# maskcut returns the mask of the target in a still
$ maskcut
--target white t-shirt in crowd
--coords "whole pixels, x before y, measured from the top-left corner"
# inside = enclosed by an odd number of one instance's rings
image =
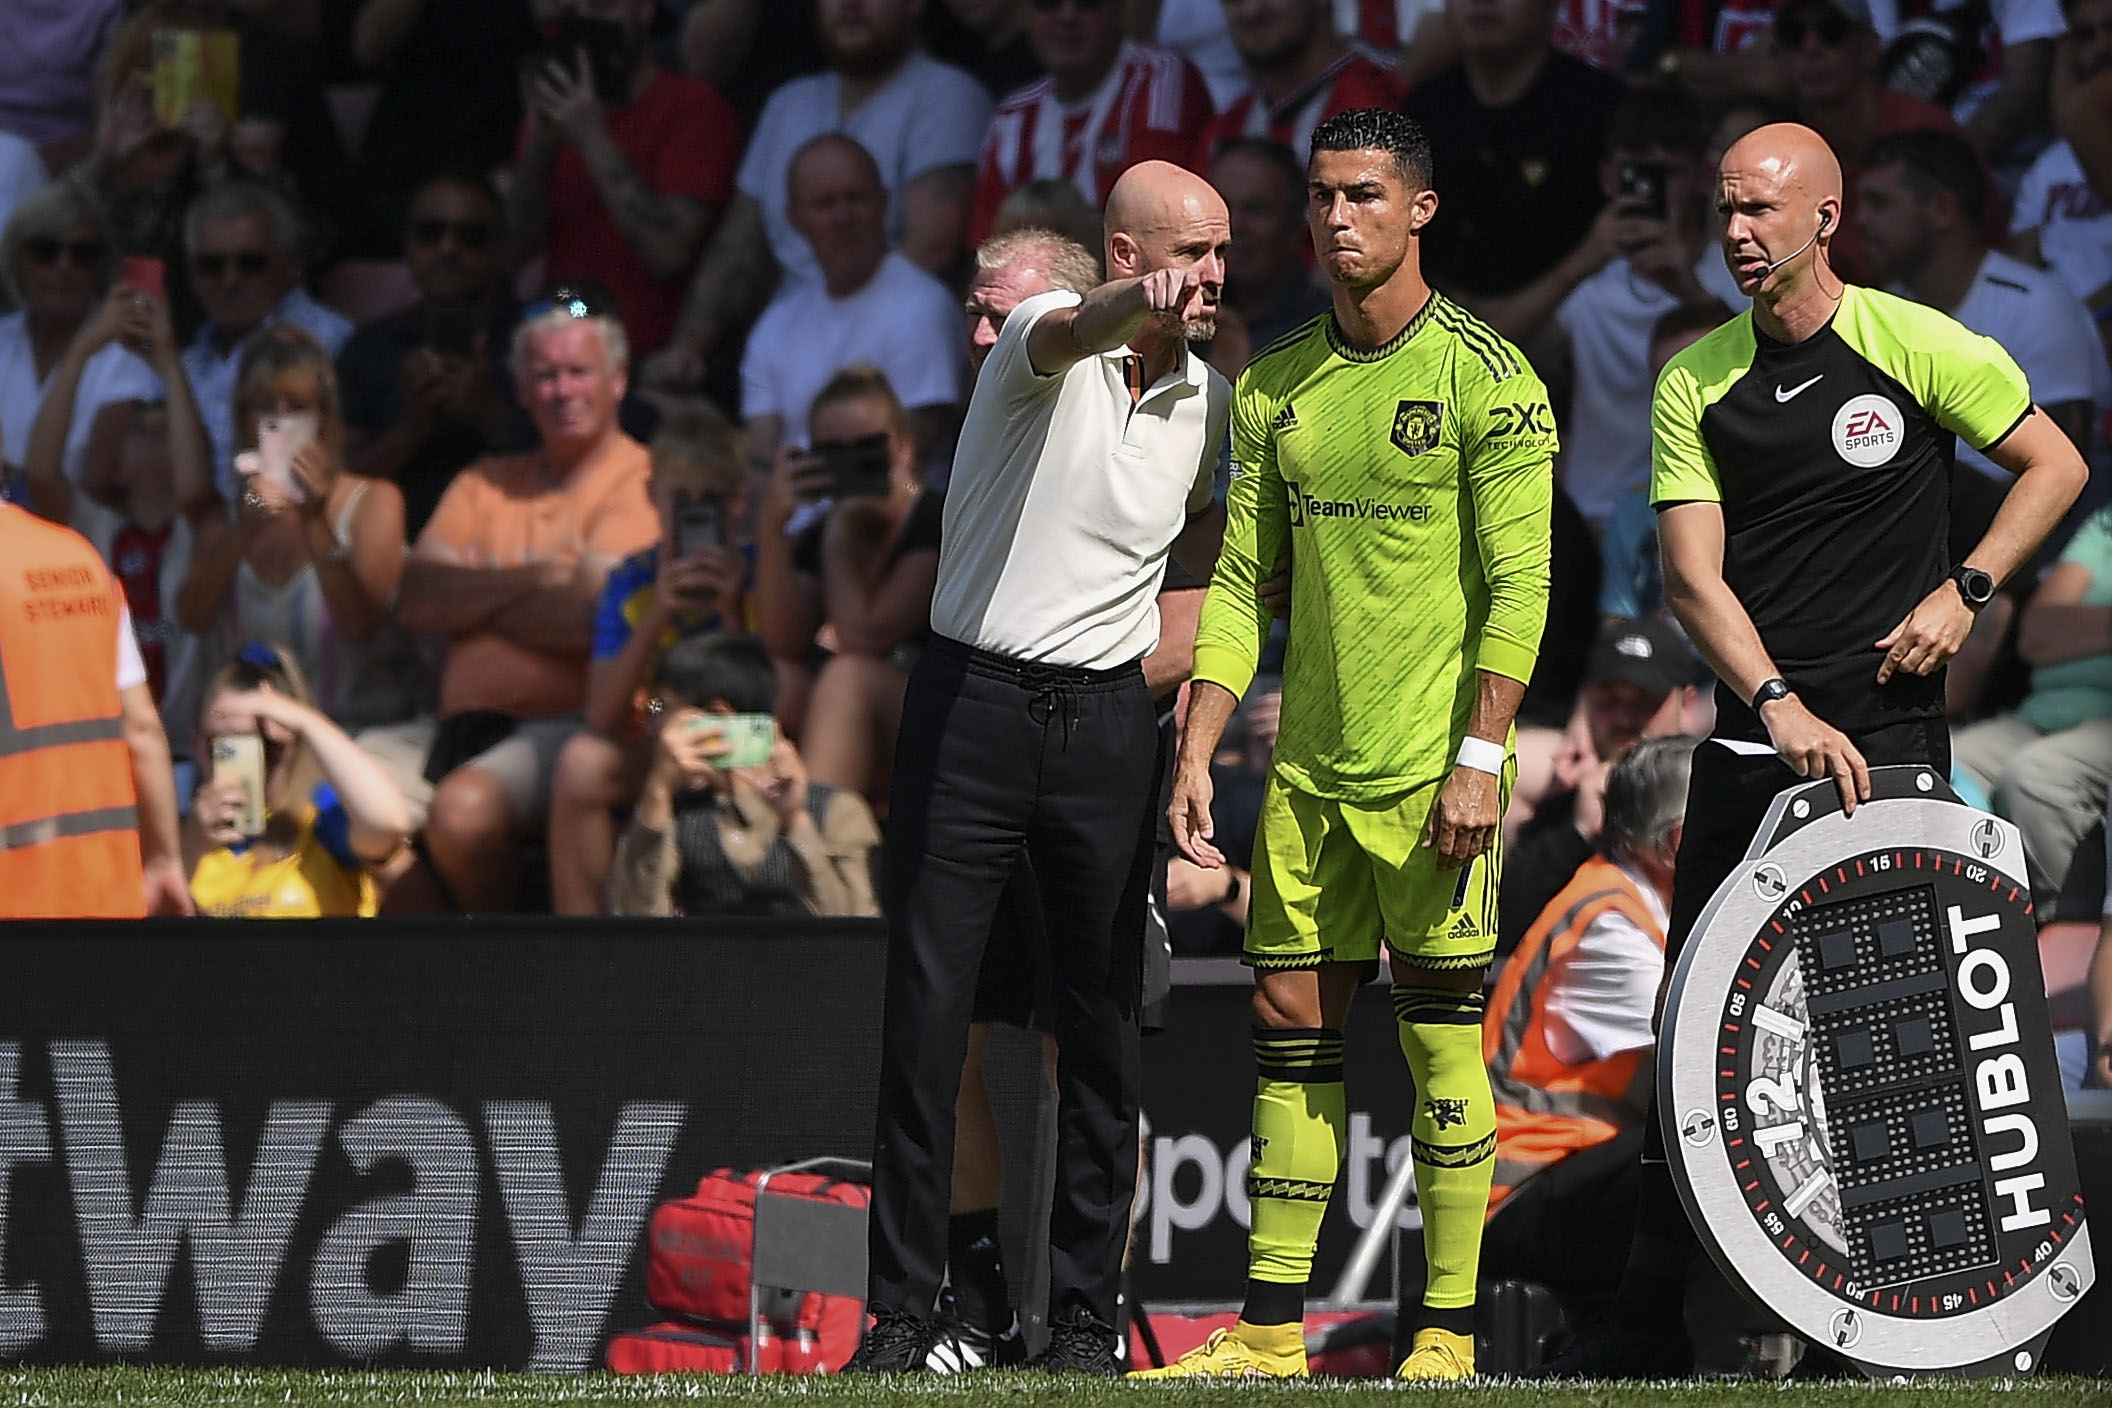
[[[841,299],[830,297],[820,280],[787,284],[770,303],[750,334],[741,365],[743,418],[772,414],[780,419],[784,444],[806,446],[808,414],[815,395],[840,369],[863,361],[883,370],[904,407],[956,405],[962,402],[966,370],[960,305],[946,287],[899,253],[890,252],[865,286]]]
[[[976,382],[953,462],[931,618],[935,633],[1009,658],[1100,670],[1142,658],[1156,645],[1159,627],[1156,598],[1169,549],[1190,516],[1208,507],[1230,415],[1231,386],[1190,348],[1174,370],[1148,387],[1133,409],[1126,375],[1127,347],[1084,359],[1059,375],[1039,375],[1028,357],[1026,337],[1043,315],[1081,302],[1078,294],[1055,290],[1026,299],[1012,312]]]
[[[2071,144],[2058,140],[2041,153],[2023,178],[2013,208],[2011,233],[2038,229],[2041,260],[2073,294],[2086,301],[2112,281],[2112,209],[2085,177]]]
[[[1626,259],[1614,261],[1576,286],[1555,312],[1556,321],[1570,338],[1574,383],[1570,414],[1564,429],[1562,483],[1580,511],[1594,526],[1603,524],[1624,492],[1648,483],[1651,452],[1650,409],[1655,380],[1650,363],[1650,334],[1657,320],[1680,304],[1676,296],[1635,272]],[[1712,243],[1697,260],[1696,275],[1706,289],[1720,297],[1723,283],[1730,285],[1730,307],[1745,303],[1723,262],[1720,250]]]
[[[1575,1065],[1654,1045],[1653,1013],[1664,964],[1663,946],[1625,914],[1609,910],[1595,918],[1571,950],[1551,964],[1543,982],[1546,995],[1544,1032],[1551,1054],[1566,1064]],[[1623,865],[1662,932],[1669,921],[1665,907],[1647,878]]]
[[[2034,401],[2042,407],[2087,400],[2100,412],[2112,401],[2112,371],[2088,309],[2055,277],[1998,251],[1989,251],[1967,296],[1950,313],[1957,322],[2002,344],[2026,374]],[[1959,461],[2006,483],[2010,476],[1979,452],[1961,443],[1956,450]]]
[[[78,483],[89,436],[98,410],[112,402],[130,400],[160,401],[164,394],[163,384],[147,364],[127,349],[113,342],[90,357],[79,384],[62,467],[70,479]],[[21,466],[31,430],[49,380],[38,380],[25,311],[0,318],[0,442],[7,463]]]
[[[124,636],[141,662],[139,680],[148,679],[141,653],[142,636],[158,642],[163,654],[162,691],[157,701],[175,756],[188,756],[197,709],[202,665],[201,638],[182,629],[176,619],[176,599],[191,565],[194,538],[188,520],[179,514],[170,524],[155,579],[159,597],[159,620],[142,624],[127,607]],[[118,557],[119,538],[130,525],[124,515],[79,493],[74,495],[71,527],[93,545],[121,584],[135,568]]]
[[[916,52],[853,112],[844,113],[840,76],[831,71],[793,79],[776,90],[765,105],[738,172],[738,188],[761,204],[770,248],[790,280],[819,282],[820,274],[809,246],[790,224],[788,178],[791,162],[802,146],[817,136],[840,131],[858,141],[874,158],[891,199],[887,228],[891,243],[899,243],[903,233],[902,192],[921,175],[955,165],[974,169],[994,106],[988,92],[969,73]]]
[[[0,131],[0,228],[4,226],[15,210],[27,197],[39,190],[50,178],[35,146],[11,132]]]

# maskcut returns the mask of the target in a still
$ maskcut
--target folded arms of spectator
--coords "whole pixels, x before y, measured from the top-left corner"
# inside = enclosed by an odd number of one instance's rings
[[[2017,642],[2019,656],[2035,668],[2112,653],[2112,607],[2085,605],[2083,600],[2094,580],[2088,567],[2076,561],[2057,564],[2035,591],[2020,618]]]

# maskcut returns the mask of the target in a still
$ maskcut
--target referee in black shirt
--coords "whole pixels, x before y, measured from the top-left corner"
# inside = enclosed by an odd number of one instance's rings
[[[1753,308],[1676,356],[1661,375],[1654,399],[1651,499],[1658,512],[1666,601],[1719,677],[1717,731],[1695,754],[1666,947],[1667,974],[1702,910],[1745,853],[1773,797],[1801,778],[1833,777],[1848,812],[1868,797],[1870,765],[1918,764],[1950,772],[1942,672],[1996,587],[2029,559],[2081,491],[2088,473],[2072,442],[2031,401],[2025,377],[2001,346],[1920,305],[1841,283],[1826,254],[1841,217],[1841,169],[1822,138],[1806,127],[1780,123],[1757,129],[1725,153],[1718,183],[1727,261]],[[1553,1365],[1553,1373],[1581,1377],[1684,1376],[1694,1367],[1681,1316],[1693,1234],[1671,1181],[1655,1111],[1646,1130],[1638,1226],[1625,1277],[1608,1318]],[[1950,461],[1960,437],[2017,477],[1988,530],[1961,564],[1949,561]]]

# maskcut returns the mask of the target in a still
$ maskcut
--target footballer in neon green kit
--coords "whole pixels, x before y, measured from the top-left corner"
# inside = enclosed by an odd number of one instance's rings
[[[1366,108],[1336,116],[1315,131],[1308,173],[1309,222],[1317,256],[1333,285],[1333,309],[1258,352],[1238,381],[1233,410],[1233,471],[1225,541],[1197,634],[1190,710],[1176,770],[1171,818],[1176,844],[1200,866],[1223,863],[1211,841],[1209,760],[1254,670],[1271,620],[1258,583],[1287,554],[1292,596],[1279,737],[1256,836],[1246,961],[1255,968],[1254,1038],[1257,1061],[1249,1280],[1240,1322],[1155,1376],[1302,1376],[1304,1285],[1345,1139],[1341,1025],[1383,942],[1392,962],[1394,1006],[1417,1097],[1410,1137],[1429,1269],[1422,1319],[1400,1377],[1441,1382],[1473,1373],[1472,1307],[1494,1152],[1494,1113],[1480,1047],[1483,977],[1494,952],[1499,826],[1513,772],[1512,721],[1536,656],[1547,604],[1554,423],[1543,384],[1517,350],[1422,279],[1417,234],[1437,210],[1427,139],[1408,117]]]

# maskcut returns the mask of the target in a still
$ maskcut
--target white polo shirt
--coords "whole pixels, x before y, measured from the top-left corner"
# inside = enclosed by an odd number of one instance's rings
[[[1230,412],[1231,386],[1188,348],[1177,368],[1148,388],[1133,409],[1125,374],[1127,347],[1082,360],[1060,375],[1040,376],[1029,362],[1026,336],[1044,314],[1082,301],[1075,293],[1053,291],[1024,300],[1009,317],[976,382],[955,452],[930,622],[936,634],[1007,657],[1071,667],[1106,669],[1139,659],[1158,643],[1156,595],[1169,549],[1190,516],[1208,507]]]

